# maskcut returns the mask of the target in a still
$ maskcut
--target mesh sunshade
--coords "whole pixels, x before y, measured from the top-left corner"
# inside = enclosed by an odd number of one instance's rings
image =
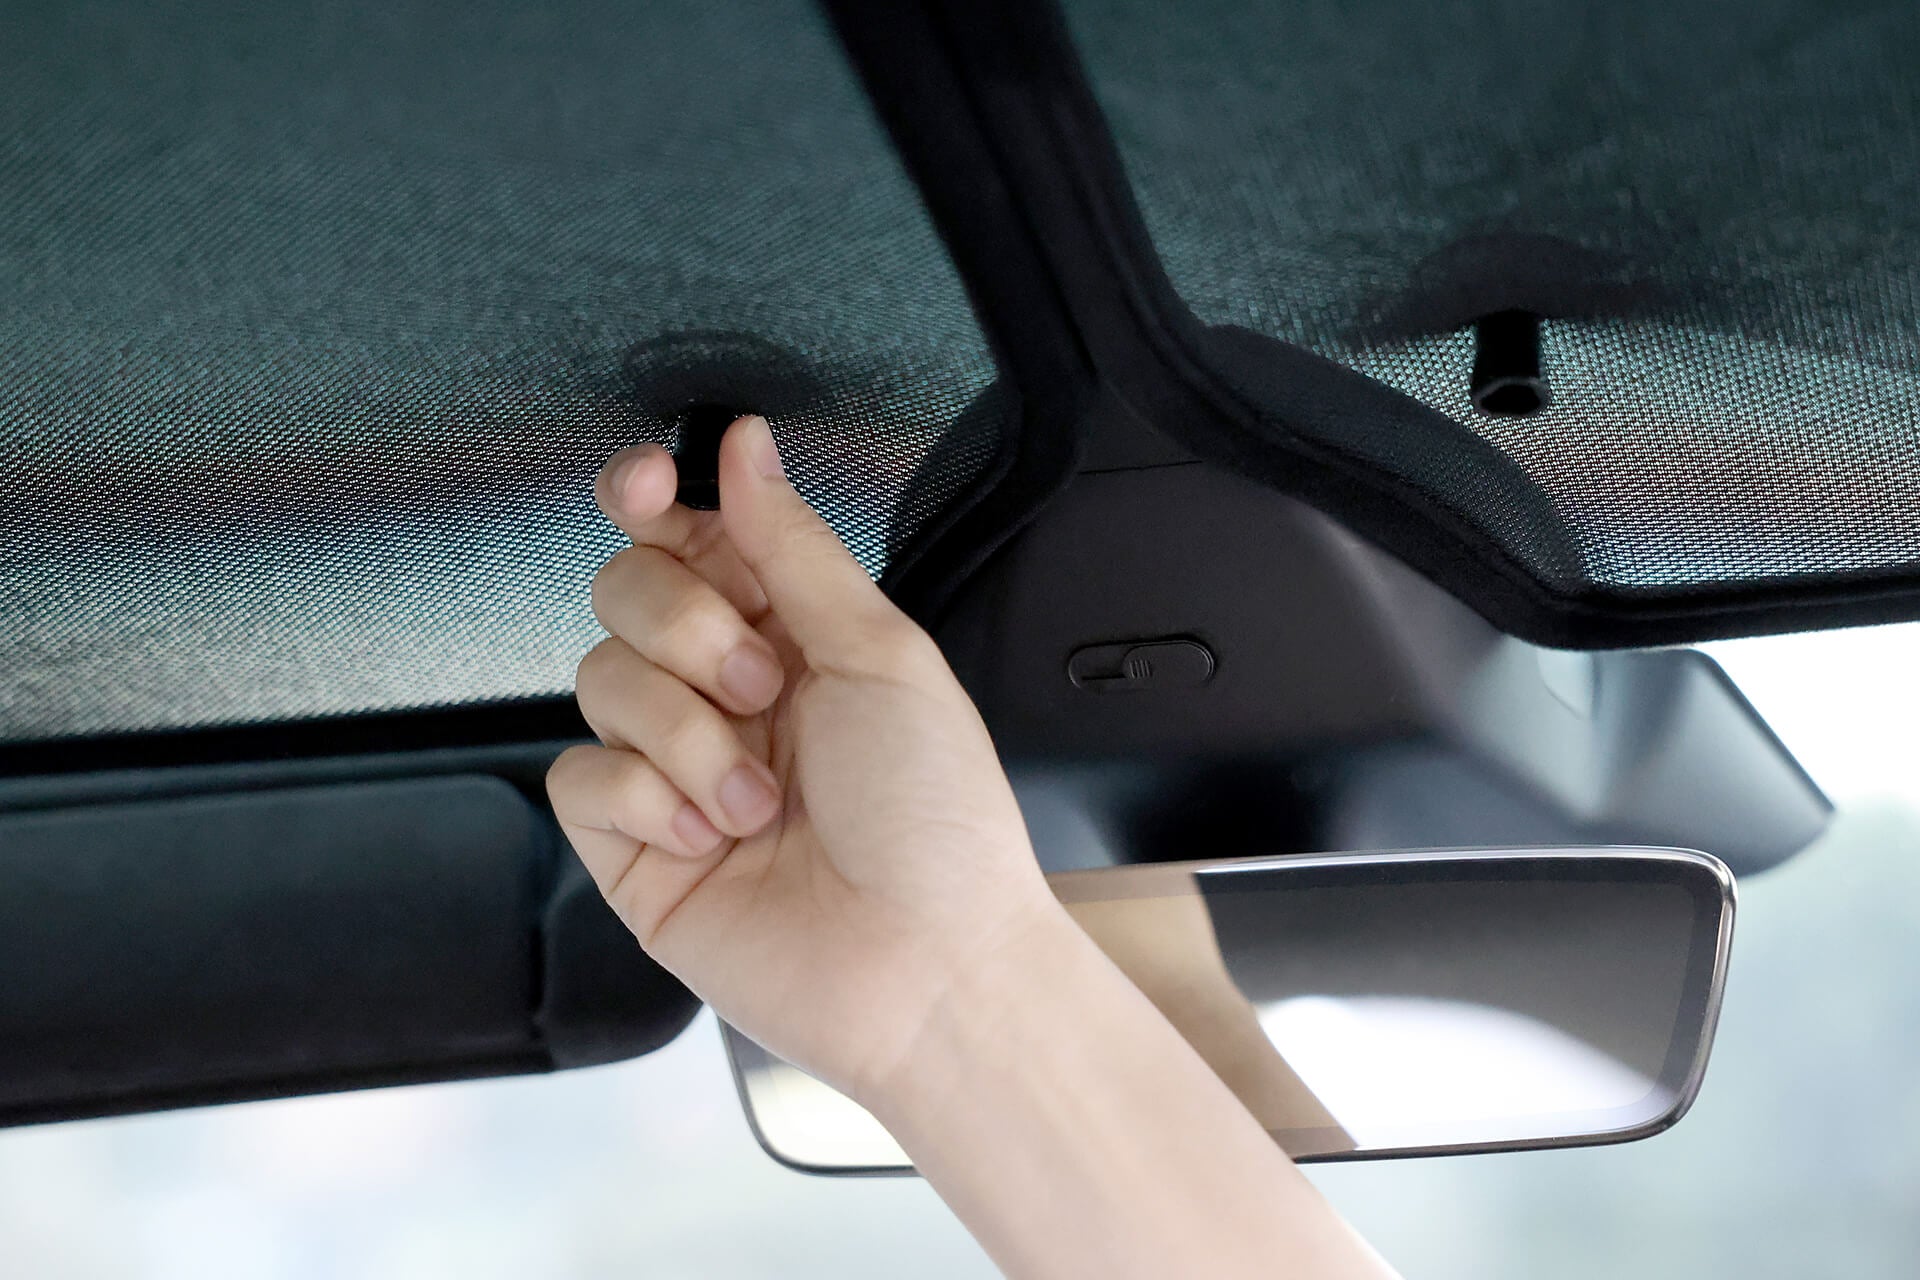
[[[772,417],[794,475],[871,571],[914,562],[908,600],[938,601],[1071,475],[1074,445],[1120,408],[1198,453],[1318,502],[1516,632],[1568,645],[1675,642],[1827,616],[1855,622],[1920,610],[1920,14],[1911,7],[1675,0],[1587,6],[1069,1],[1065,14],[1107,121],[1093,110],[1047,6],[1010,0],[823,0],[954,256],[951,260],[825,22],[805,0],[656,4],[223,6],[212,1],[34,3],[0,14],[0,740],[512,700],[562,692],[596,630],[585,610],[588,577],[619,541],[590,508],[588,479],[614,448],[673,436],[675,406],[735,399]],[[1476,319],[1512,310],[1540,313],[1551,406],[1529,417],[1489,417],[1467,399]],[[1107,146],[1110,126],[1166,274],[1209,332],[1169,305]],[[998,373],[952,263],[962,262],[1006,374]],[[1437,410],[1417,406],[1273,339],[1325,355]]]
[[[8,3],[0,21],[0,739],[247,721],[562,693],[597,629],[587,611],[587,582],[620,540],[590,507],[590,476],[616,447],[673,436],[663,408],[746,389],[780,434],[791,472],[871,570],[924,517],[966,486],[997,445],[998,416],[975,411],[995,372],[952,268],[823,21],[804,0],[698,3],[228,5]],[[940,465],[913,479],[936,442]]]
[[[1500,477],[1449,466],[1444,446],[1401,437],[1369,457],[1469,514],[1550,587],[1656,592],[1759,579],[1912,569],[1920,558],[1920,12],[1907,4],[1629,2],[1587,5],[1196,1],[1173,8],[1146,0],[1069,0],[1066,14],[1168,275],[1197,316],[1301,344],[1412,395],[1493,443],[1544,493],[1575,554],[1499,515],[1533,500]],[[1503,418],[1476,411],[1468,397],[1475,319],[1510,307],[1546,314],[1541,356],[1555,399],[1536,416]]]

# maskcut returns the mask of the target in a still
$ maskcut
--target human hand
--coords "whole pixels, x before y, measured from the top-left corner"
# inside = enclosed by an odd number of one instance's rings
[[[932,641],[890,603],[783,477],[765,422],[747,418],[732,425],[720,449],[720,513],[697,513],[674,505],[675,466],[657,446],[625,451],[609,462],[596,487],[602,509],[634,539],[594,580],[594,611],[611,634],[580,663],[577,699],[603,745],[570,747],[547,776],[556,816],[610,903],[651,954],[746,1034],[868,1106],[1009,1275],[1388,1276],[1392,1271],[1340,1220],[1174,1027],[1069,918],[1042,878],[1009,785],[984,726]]]
[[[1059,928],[1065,915],[1044,884],[1003,768],[978,714],[931,639],[892,604],[787,481],[765,420],[744,417],[729,428],[719,455],[721,511],[707,514],[675,505],[675,462],[657,445],[625,450],[609,461],[595,486],[599,506],[636,544],[611,558],[593,582],[593,611],[610,634],[578,666],[578,705],[603,745],[570,747],[550,769],[547,787],[562,828],[610,903],[648,952],[745,1034],[858,1099],[872,1094],[910,1055],[916,1034],[963,974],[1027,934]]]

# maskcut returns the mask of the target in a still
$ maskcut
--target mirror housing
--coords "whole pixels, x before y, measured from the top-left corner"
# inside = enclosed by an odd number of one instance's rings
[[[1078,475],[1022,533],[968,580],[935,625],[935,635],[981,712],[1014,782],[1045,869],[1326,850],[1449,846],[1634,845],[1706,849],[1744,876],[1783,862],[1824,830],[1831,804],[1710,657],[1691,650],[1588,652],[1548,650],[1504,634],[1434,584],[1301,502],[1209,465],[1127,457]]]

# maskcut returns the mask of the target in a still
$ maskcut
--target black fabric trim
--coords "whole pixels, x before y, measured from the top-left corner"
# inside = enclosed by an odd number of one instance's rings
[[[1237,365],[1248,344],[1207,331],[1178,297],[1152,248],[1118,154],[1055,5],[1027,0],[825,0],[825,6],[945,240],[996,352],[1026,406],[1017,450],[996,485],[886,585],[922,618],[1067,479],[1058,469],[1076,451],[1033,439],[1084,432],[1099,402],[1087,379],[1100,383],[1147,423],[1194,453],[1297,496],[1332,515],[1449,590],[1505,631],[1548,646],[1594,648],[1673,644],[1727,636],[1876,623],[1920,615],[1920,585],[1893,575],[1748,583],[1665,595],[1556,590],[1506,551],[1463,513],[1374,465],[1296,429],[1317,415],[1378,415],[1402,428],[1459,437],[1470,433],[1427,407],[1300,348],[1266,340],[1257,377]],[[1249,396],[1248,388],[1280,389],[1280,397]]]
[[[1030,212],[1030,200],[1007,183],[995,132],[982,126],[969,72],[950,55],[939,6],[871,0],[826,0],[823,6],[948,248],[1007,383],[999,394],[1017,396],[1019,409],[1003,436],[1000,454],[969,495],[897,552],[881,582],[892,598],[918,620],[931,626],[960,583],[1012,536],[1073,476],[1080,458],[1084,419],[1095,391],[1095,371]]]
[[[932,625],[944,609],[954,588],[1020,529],[1075,472],[1079,431],[1028,430],[1023,410],[1010,386],[997,381],[967,413],[1001,412],[1005,417],[997,429],[998,451],[989,466],[935,518],[927,521],[890,551],[880,585],[897,604],[922,623]],[[910,496],[953,464],[947,448],[935,446],[906,490]],[[964,438],[968,433],[963,426],[954,434]]]
[[[388,712],[266,724],[205,727],[0,743],[0,778],[195,765],[269,761],[593,738],[572,696],[464,706]]]

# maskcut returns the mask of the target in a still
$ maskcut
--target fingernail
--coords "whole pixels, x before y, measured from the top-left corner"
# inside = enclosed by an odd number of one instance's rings
[[[629,457],[620,456],[609,460],[603,464],[598,476],[598,483],[606,495],[617,500],[627,471],[631,461]]]
[[[695,855],[704,855],[713,851],[724,838],[723,833],[712,824],[696,806],[689,802],[682,805],[669,824],[673,832]]]
[[[748,451],[757,472],[765,479],[779,478],[784,474],[782,462],[767,420],[756,415],[748,419]]]
[[[771,704],[778,694],[783,680],[783,672],[778,662],[756,645],[743,643],[734,648],[722,663],[719,672],[719,681],[723,689],[742,707],[757,711]]]
[[[756,831],[772,818],[779,802],[778,794],[771,780],[760,770],[747,763],[734,768],[723,780],[718,789],[718,801],[730,821],[743,832]]]
[[[636,455],[630,453],[617,457],[604,468],[604,481],[607,496],[616,504],[622,507],[629,505],[626,490],[635,472],[639,460]]]
[[[634,496],[630,491],[645,464],[651,460],[654,450],[642,447],[629,450],[612,460],[605,469],[604,475],[607,492],[613,502],[623,508],[631,508],[634,504]]]

